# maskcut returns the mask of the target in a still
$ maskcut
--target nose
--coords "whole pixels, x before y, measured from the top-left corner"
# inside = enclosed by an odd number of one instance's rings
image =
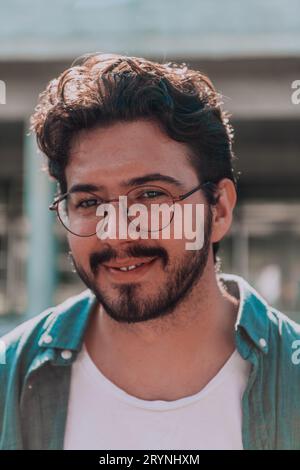
[[[101,213],[102,217],[100,221],[97,226],[97,237],[102,240],[109,240],[110,242],[114,240],[126,240],[131,238],[128,235],[128,212],[126,196],[123,200],[121,195],[119,200],[115,200],[105,204],[101,208]]]

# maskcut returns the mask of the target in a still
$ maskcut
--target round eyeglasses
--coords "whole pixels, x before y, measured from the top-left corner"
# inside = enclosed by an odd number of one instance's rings
[[[89,237],[94,235],[103,228],[109,214],[108,205],[113,202],[126,202],[125,210],[128,221],[138,227],[138,231],[152,232],[162,230],[172,222],[174,215],[174,204],[185,199],[205,186],[211,185],[216,186],[210,182],[205,182],[184,194],[174,197],[167,189],[154,185],[145,185],[133,188],[124,194],[123,198],[115,199],[105,200],[98,195],[92,192],[74,190],[58,196],[50,206],[49,209],[56,212],[59,219],[62,224],[68,231],[74,235],[82,237]]]

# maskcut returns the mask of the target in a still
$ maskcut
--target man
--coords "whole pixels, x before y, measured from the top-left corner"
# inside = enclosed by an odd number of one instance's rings
[[[207,77],[186,67],[115,55],[87,55],[47,86],[32,117],[32,124],[40,148],[47,157],[50,175],[58,181],[59,193],[52,206],[66,230],[74,266],[88,290],[56,307],[47,310],[4,337],[6,348],[6,365],[1,367],[0,411],[2,424],[1,449],[300,449],[299,360],[299,326],[271,307],[239,276],[220,274],[216,257],[219,243],[231,226],[236,197],[232,145],[232,130],[217,93]],[[195,234],[203,230],[203,243],[196,249],[187,249],[188,230],[180,237],[175,237],[175,203],[179,214],[189,205],[192,210],[184,221],[197,222]],[[147,225],[154,202],[163,203],[169,211],[156,217],[156,230]],[[135,219],[131,211],[136,202],[146,208],[146,219]],[[131,232],[115,236],[115,230],[131,224]],[[204,224],[196,218],[195,207],[203,208]],[[117,223],[110,224],[112,207],[119,216]],[[169,237],[161,236],[167,227],[173,229]],[[121,196],[128,204],[124,213]]]

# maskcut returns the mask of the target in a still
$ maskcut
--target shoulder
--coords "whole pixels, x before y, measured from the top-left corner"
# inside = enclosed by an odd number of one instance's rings
[[[242,326],[251,340],[263,353],[264,359],[278,368],[280,362],[286,366],[289,363],[294,364],[298,354],[300,364],[300,324],[290,318],[285,314],[270,305],[246,280],[239,276],[230,274],[222,274],[221,277],[230,293],[240,299],[240,306],[236,326]]]
[[[23,393],[28,379],[40,369],[49,372],[49,367],[44,369],[44,365],[49,362],[55,365],[65,364],[59,353],[59,348],[68,349],[65,344],[75,349],[79,348],[93,298],[89,290],[70,298],[56,306],[49,308],[33,318],[26,321],[0,339],[1,352],[0,371],[0,449],[22,448],[21,421],[21,410]],[[44,375],[42,379],[50,379],[51,375]]]
[[[21,448],[21,442],[19,432],[19,404],[24,378],[36,353],[36,344],[42,333],[45,324],[52,313],[52,309],[48,309],[34,318],[24,322],[9,333],[4,336],[0,339],[1,352],[0,371],[0,380],[1,384],[0,391],[0,449]]]
[[[283,336],[285,338],[289,338],[291,339],[296,338],[300,338],[300,324],[298,323],[282,312],[270,306],[268,306],[267,315],[272,329],[273,328],[278,332],[279,336]]]
[[[55,306],[44,311],[35,317],[25,321],[8,333],[1,337],[2,363],[0,367],[0,377],[6,374],[13,364],[17,362],[22,354],[27,351],[34,350],[38,344],[39,340],[46,328],[49,321],[54,314],[55,316]]]
[[[293,364],[296,365],[300,364],[300,324],[288,317],[287,315],[272,307],[268,307],[266,315],[268,316],[269,326],[269,336],[272,349],[275,350],[287,359]]]
[[[24,322],[5,335],[0,338],[1,351],[0,378],[3,384],[4,379],[15,372],[16,368],[22,369],[25,375],[27,369],[35,357],[39,354],[41,342],[50,327],[55,324],[57,328],[62,327],[71,315],[74,310],[82,307],[89,297],[89,292],[84,290],[81,294],[71,297],[62,303],[47,309],[36,316]]]

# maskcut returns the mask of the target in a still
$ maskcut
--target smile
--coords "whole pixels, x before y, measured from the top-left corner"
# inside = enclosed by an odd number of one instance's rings
[[[136,276],[140,277],[140,275],[145,274],[150,270],[157,260],[159,258],[155,257],[156,258],[146,259],[143,261],[128,260],[126,263],[125,261],[118,263],[114,263],[107,265],[103,265],[106,271],[112,278],[112,279],[122,281],[131,278],[136,280]]]

